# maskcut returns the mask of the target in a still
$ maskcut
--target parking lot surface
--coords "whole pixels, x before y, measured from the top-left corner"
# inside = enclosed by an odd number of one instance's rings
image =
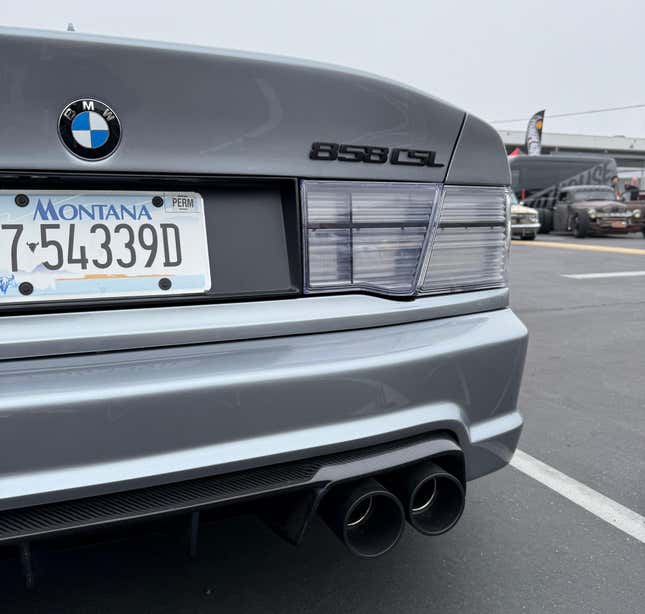
[[[0,612],[175,612],[277,612],[281,613],[376,612],[509,613],[520,612],[641,613],[645,611],[645,544],[512,467],[470,484],[465,515],[454,530],[439,538],[425,538],[408,529],[395,551],[373,562],[353,559],[322,524],[315,524],[301,548],[291,548],[252,517],[231,518],[205,528],[196,561],[187,559],[185,542],[174,535],[149,534],[115,543],[37,556],[37,588],[26,593],[15,562],[0,562]],[[527,423],[519,447],[525,452],[641,516],[645,514],[645,382],[643,360],[645,352],[645,238],[633,237],[577,240],[564,236],[540,236],[538,242],[514,242],[510,269],[512,306],[529,328],[531,338],[520,404]],[[600,277],[568,277],[568,275],[611,274]],[[570,245],[605,249],[571,249]],[[630,271],[634,276],[613,276]]]

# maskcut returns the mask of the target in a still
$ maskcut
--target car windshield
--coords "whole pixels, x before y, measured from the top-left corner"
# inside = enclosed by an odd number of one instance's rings
[[[575,201],[588,201],[611,200],[616,200],[615,194],[611,188],[605,189],[583,190],[577,190],[573,192],[573,197]]]

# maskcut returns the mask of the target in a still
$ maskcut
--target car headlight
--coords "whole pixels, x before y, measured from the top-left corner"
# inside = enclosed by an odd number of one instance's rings
[[[591,219],[595,219],[596,217],[596,210],[592,208],[588,209],[588,214]]]
[[[636,218],[640,218],[641,216],[641,210],[636,209],[636,210],[633,211],[633,217]]]
[[[510,199],[506,188],[445,186],[434,184],[419,184],[337,181],[302,181],[301,186],[303,213],[305,261],[305,293],[311,293],[365,290],[391,295],[431,294],[500,287],[506,286],[506,267],[510,232],[508,227]]]

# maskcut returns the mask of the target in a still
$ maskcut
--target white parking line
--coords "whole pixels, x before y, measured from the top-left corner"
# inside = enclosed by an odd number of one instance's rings
[[[510,463],[513,467],[551,489],[620,530],[645,544],[645,518],[635,512],[540,461],[518,449]]]
[[[626,271],[622,272],[600,273],[576,274],[562,274],[561,276],[566,278],[577,279],[589,279],[602,278],[625,277],[630,277],[645,276],[645,271],[641,270],[642,271]]]

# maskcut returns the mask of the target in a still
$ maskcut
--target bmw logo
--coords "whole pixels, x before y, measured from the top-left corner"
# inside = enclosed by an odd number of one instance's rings
[[[86,160],[101,160],[112,154],[119,144],[121,136],[121,128],[119,120],[115,113],[109,106],[102,102],[94,99],[79,99],[67,105],[60,116],[58,124],[59,135],[63,143],[74,155]]]

